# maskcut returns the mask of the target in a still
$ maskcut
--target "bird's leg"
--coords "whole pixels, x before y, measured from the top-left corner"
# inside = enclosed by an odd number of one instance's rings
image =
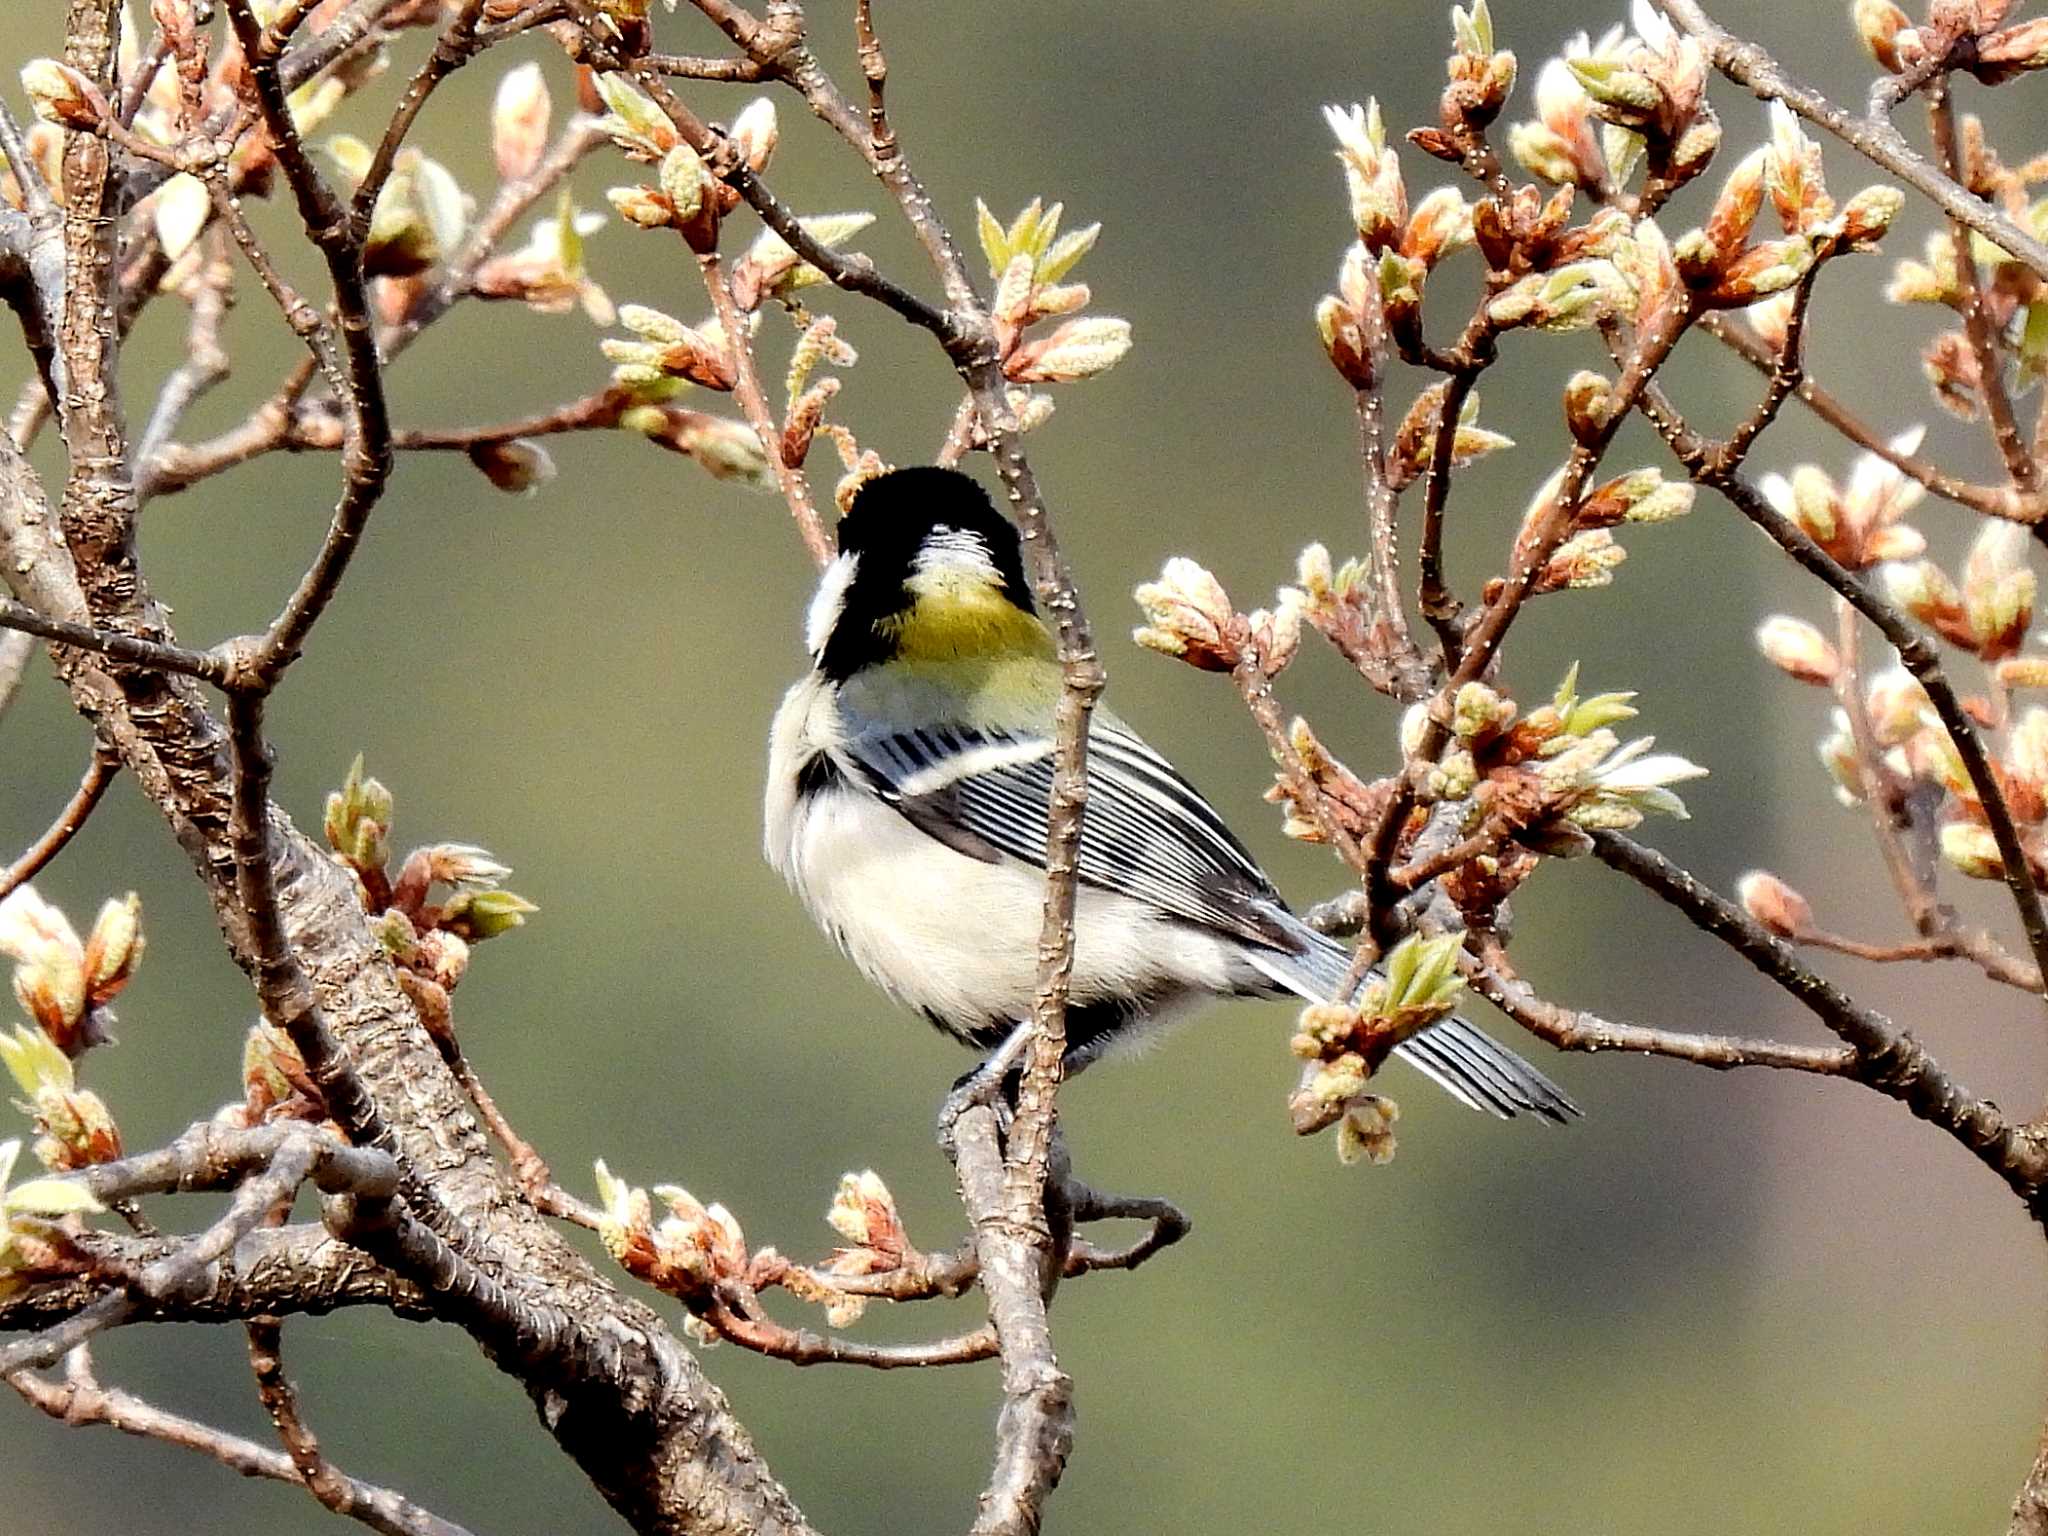
[[[999,1135],[1006,1136],[1014,1110],[1018,1079],[1018,1063],[1031,1038],[1032,1022],[1028,1017],[1015,1026],[999,1047],[974,1068],[957,1079],[941,1104],[937,1125],[938,1141],[950,1160],[954,1160],[957,1123],[962,1115],[974,1107],[989,1107],[997,1117]]]

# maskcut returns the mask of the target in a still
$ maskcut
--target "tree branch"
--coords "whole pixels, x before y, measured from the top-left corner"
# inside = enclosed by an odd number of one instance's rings
[[[298,1469],[288,1454],[158,1408],[126,1392],[102,1388],[90,1381],[50,1382],[22,1372],[7,1381],[27,1402],[52,1417],[74,1426],[105,1425],[128,1434],[194,1450],[241,1474],[287,1482],[301,1481]],[[337,1498],[329,1507],[387,1536],[470,1536],[464,1528],[426,1511],[401,1493],[334,1472]]]
[[[49,828],[5,870],[0,872],[0,900],[33,878],[61,852],[83,827],[97,806],[118,771],[118,760],[96,746],[79,785]]]
[[[1759,99],[1781,101],[1795,113],[1822,128],[1930,200],[1949,217],[1978,232],[2047,279],[2048,245],[2028,234],[2001,211],[1976,198],[1912,149],[1887,119],[1852,115],[1810,88],[1793,81],[1763,48],[1735,37],[1714,23],[1694,0],[1656,0],[1678,29],[1697,40],[1713,66],[1729,79],[1750,89]]]
[[[1610,830],[1591,833],[1595,855],[1681,912],[1698,928],[1723,942],[1813,1014],[1856,1053],[1849,1076],[1905,1104],[1914,1115],[1946,1131],[2001,1177],[2022,1200],[2035,1220],[2048,1227],[2048,1146],[1952,1080],[1918,1041],[1880,1014],[1859,1005],[1831,983],[1806,967],[1789,945],[1768,932],[1737,905],[1709,889],[1656,852]]]

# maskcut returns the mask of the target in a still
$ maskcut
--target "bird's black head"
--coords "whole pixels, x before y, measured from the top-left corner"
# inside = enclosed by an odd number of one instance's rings
[[[825,674],[841,682],[863,668],[900,657],[913,661],[939,661],[1023,646],[1036,653],[1046,636],[1037,619],[1016,530],[973,479],[955,470],[922,466],[892,471],[864,483],[838,527],[839,552],[822,577],[806,624],[808,645]]]

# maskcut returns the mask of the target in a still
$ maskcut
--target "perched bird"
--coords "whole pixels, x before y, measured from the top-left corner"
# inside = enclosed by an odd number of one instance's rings
[[[1016,531],[971,478],[951,470],[918,466],[867,481],[838,526],[839,553],[825,570],[807,614],[810,672],[787,693],[772,726],[766,798],[765,856],[868,979],[964,1043],[994,1053],[1030,1014],[1036,988],[1055,706],[1062,682],[1053,640],[1037,615]],[[1242,843],[1184,777],[1115,716],[1098,707],[1089,732],[1087,803],[1079,852],[1073,970],[1066,1028],[1069,1073],[1215,996],[1331,998],[1349,975],[1353,953],[1296,918]],[[1542,1073],[1462,1019],[1450,1018],[1402,1042],[1393,1051],[1467,1106],[1508,1117],[1527,1110],[1559,1122],[1578,1110]]]

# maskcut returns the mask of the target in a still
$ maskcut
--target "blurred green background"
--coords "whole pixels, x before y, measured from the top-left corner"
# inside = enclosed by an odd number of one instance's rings
[[[1850,1085],[1528,1049],[1588,1110],[1568,1132],[1472,1116],[1397,1068],[1401,1150],[1391,1167],[1350,1169],[1287,1130],[1287,1008],[1219,1008],[1138,1062],[1101,1066],[1063,1099],[1079,1169],[1100,1186],[1171,1194],[1194,1213],[1194,1236],[1152,1267],[1068,1286],[1054,1318],[1080,1402],[1077,1450],[1050,1519],[1057,1530],[1717,1531],[1996,1530],[2034,1448],[2043,1401],[2041,1237],[2003,1188],[1952,1142]],[[280,801],[307,827],[357,750],[398,796],[397,843],[475,840],[507,860],[541,916],[480,954],[457,999],[461,1038],[510,1113],[570,1184],[588,1188],[591,1160],[727,1202],[757,1244],[821,1253],[825,1202],[842,1169],[881,1170],[925,1246],[950,1245],[961,1226],[930,1116],[965,1057],[871,991],[812,928],[758,854],[759,773],[767,718],[801,661],[797,622],[812,573],[780,507],[632,439],[556,439],[560,478],[530,498],[502,496],[457,457],[405,462],[350,579],[272,712]],[[1005,214],[1040,193],[1107,229],[1080,274],[1138,339],[1113,375],[1066,390],[1034,453],[1108,654],[1117,706],[1190,771],[1304,902],[1344,883],[1328,858],[1279,838],[1261,745],[1224,684],[1128,646],[1129,589],[1177,552],[1209,563],[1245,606],[1267,599],[1311,538],[1355,552],[1362,530],[1348,399],[1319,354],[1308,317],[1348,238],[1344,196],[1318,106],[1379,94],[1399,128],[1432,120],[1449,22],[1441,5],[884,4],[894,121],[944,214],[966,235],[977,193]],[[1714,771],[1686,793],[1696,819],[1644,833],[1721,888],[1765,864],[1810,893],[1830,926],[1874,937],[1901,934],[1860,816],[1837,808],[1811,751],[1825,708],[1752,654],[1750,630],[1774,609],[1826,622],[1822,600],[1724,506],[1706,499],[1686,523],[1635,532],[1616,588],[1536,604],[1509,646],[1505,683],[1533,701],[1578,657],[1590,687],[1641,689],[1641,727]],[[492,1536],[613,1530],[617,1523],[465,1337],[362,1313],[290,1326],[286,1348],[321,1439],[340,1463]],[[781,1367],[724,1347],[706,1363],[812,1519],[842,1535],[962,1527],[986,1467],[997,1387],[992,1368],[887,1376]],[[142,891],[151,952],[121,1008],[123,1044],[87,1064],[134,1147],[150,1146],[232,1096],[250,1003],[179,852],[126,782],[41,887],[83,921],[109,892]],[[1520,964],[1549,995],[1647,1023],[1815,1038],[1811,1024],[1733,961],[1599,866],[1551,864],[1517,902]],[[327,1528],[312,1500],[159,1446],[59,1428],[0,1393],[7,1530],[257,1533]],[[149,507],[143,553],[184,639],[199,644],[266,620],[321,535],[333,463],[278,457]],[[604,377],[590,323],[467,304],[391,373],[401,423],[448,426],[546,408]],[[1817,370],[1887,427],[1934,418],[1929,451],[1971,474],[1994,471],[1978,433],[1933,413],[1915,366],[1927,319],[1879,305],[1880,259],[1862,258],[1826,279],[1811,342]],[[1556,386],[1597,351],[1576,337],[1519,343],[1485,390],[1483,419],[1523,444],[1467,475],[1453,511],[1452,578],[1472,594],[1558,451]],[[1883,971],[1828,966],[1921,1033],[1966,1082],[2027,1113],[2045,1085],[2037,1015],[1961,970]],[[902,463],[934,451],[957,388],[926,340],[869,305],[825,300],[863,356],[841,400],[864,442]],[[99,1347],[106,1380],[262,1436],[237,1333],[136,1329]],[[1,736],[0,851],[24,845],[73,785],[88,738],[40,667]],[[1281,690],[1363,772],[1392,764],[1392,709],[1311,645]],[[1843,8],[1725,3],[1716,9],[1846,101],[1868,81]],[[503,67],[541,56],[563,100],[568,76],[539,39],[458,76],[423,115],[419,140],[487,196],[486,104]],[[697,318],[702,292],[674,243],[611,226],[591,241],[591,265],[612,294]],[[787,102],[773,182],[802,211],[883,205],[847,154]],[[247,292],[230,328],[239,371],[187,424],[192,437],[234,421],[291,357],[261,297]],[[1569,31],[1622,20],[1610,5],[1500,3],[1495,20],[1529,84]],[[1703,422],[1732,421],[1756,385],[1696,340],[1669,375]],[[183,322],[159,304],[125,359],[131,412],[142,416]],[[1760,467],[1849,457],[1795,409],[1763,442]],[[869,1314],[868,1337],[930,1336],[972,1320],[974,1303]],[[849,3],[813,9],[819,50],[852,80]],[[910,244],[886,212],[862,247],[928,291]],[[62,7],[22,6],[14,49],[52,51]],[[1962,513],[1930,503],[1916,519],[1944,555],[1969,534]],[[1760,139],[1762,109],[1720,93],[1732,153]],[[664,47],[711,49],[708,26],[656,12]],[[1614,463],[1661,462],[1657,444],[1631,427]],[[613,159],[578,177],[583,202],[626,177]],[[745,95],[692,88],[706,114],[729,118]],[[2021,126],[2039,85],[2018,85],[1997,121]],[[1874,178],[1830,148],[1839,193]],[[1446,178],[1411,152],[1411,189]]]

